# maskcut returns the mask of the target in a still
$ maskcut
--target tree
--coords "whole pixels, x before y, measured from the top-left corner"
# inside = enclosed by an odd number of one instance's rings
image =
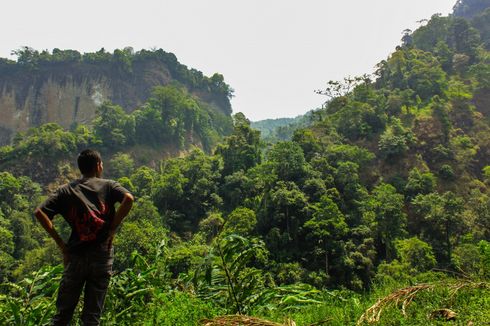
[[[397,258],[389,263],[383,262],[378,267],[377,279],[383,279],[387,276],[398,281],[403,280],[405,281],[411,277],[416,276],[421,273],[427,272],[436,266],[436,260],[431,246],[425,242],[416,237],[406,239],[398,240],[395,243],[397,255]]]
[[[12,210],[11,205],[14,201],[15,195],[19,193],[21,185],[20,181],[16,178],[9,172],[0,172],[0,198],[2,198],[0,209],[8,214]]]
[[[484,45],[485,49],[489,50],[490,48],[490,23],[489,25],[490,17],[490,10],[488,7],[472,19],[472,26],[476,28],[479,32]]]
[[[130,120],[124,111],[120,106],[106,102],[97,108],[96,116],[93,122],[95,135],[102,140],[103,145],[109,149],[114,150],[120,149],[124,145],[132,140],[134,136],[134,130],[131,126]]]
[[[449,45],[454,48],[456,52],[469,56],[469,64],[473,63],[476,58],[477,53],[477,49],[480,44],[480,37],[478,31],[472,27],[469,22],[465,19],[457,17],[452,22],[450,32],[450,36],[448,42]]]
[[[299,144],[292,142],[278,142],[268,153],[268,160],[274,165],[274,172],[280,180],[287,181],[299,181],[301,177],[304,177],[306,161],[302,149]]]
[[[434,14],[429,21],[425,25],[421,26],[412,34],[413,42],[414,47],[429,52],[433,52],[438,44],[447,44],[446,41],[448,36],[451,19],[450,17],[444,17],[439,14]]]
[[[432,246],[438,259],[439,264],[448,266],[452,264],[452,249],[458,241],[458,236],[462,235],[466,228],[466,224],[462,218],[463,206],[463,199],[451,192],[446,192],[443,194],[432,193],[425,195],[417,195],[412,202],[415,212],[418,216],[421,225],[419,227],[422,239],[426,239]]]
[[[421,172],[418,168],[414,168],[410,170],[406,186],[405,187],[405,194],[407,199],[410,200],[414,198],[419,194],[427,194],[431,192],[435,189],[436,183],[436,179],[431,172]]]
[[[224,234],[237,234],[243,236],[247,236],[251,234],[255,228],[257,222],[256,215],[254,211],[248,208],[242,207],[238,207],[229,214],[225,220],[224,230]]]
[[[13,239],[14,237],[13,233],[6,228],[0,225],[0,236],[2,240],[0,244],[0,281],[3,281],[7,279],[9,275],[10,269],[14,261],[13,255],[15,247]]]
[[[356,140],[364,138],[370,138],[376,133],[384,129],[386,121],[386,115],[379,107],[374,107],[368,103],[365,103],[357,101],[353,101],[338,111],[330,117],[334,124],[338,133],[346,137],[351,140]]]
[[[12,51],[12,54],[17,56],[17,63],[23,66],[27,67],[31,69],[36,68],[38,64],[40,55],[39,52],[27,46],[25,46],[17,50]]]
[[[114,155],[109,162],[108,167],[109,165],[109,172],[110,176],[114,179],[118,179],[122,177],[129,177],[133,171],[134,167],[134,161],[129,154],[119,152]]]
[[[400,157],[408,150],[410,145],[414,142],[414,135],[410,130],[406,130],[403,126],[400,119],[396,118],[392,118],[389,124],[386,129],[380,137],[378,145],[380,151],[383,156],[388,160],[393,159],[395,160]]]
[[[396,242],[396,250],[401,262],[408,265],[415,273],[419,273],[428,271],[434,267],[435,267],[436,261],[430,245],[416,237],[413,237],[408,239],[398,240]]]
[[[374,200],[374,208],[376,224],[376,231],[378,240],[382,248],[384,248],[383,257],[389,261],[395,257],[395,241],[403,237],[406,233],[406,215],[404,212],[404,200],[403,195],[397,193],[395,188],[391,185],[387,184],[380,184],[373,190]]]
[[[146,166],[142,166],[137,168],[130,177],[131,182],[136,188],[136,195],[141,196],[149,195],[153,192],[154,184],[158,177],[156,171]]]
[[[435,95],[443,95],[443,91],[447,84],[447,76],[436,57],[430,52],[426,52],[416,48],[400,49],[393,53],[389,59],[381,63],[377,71],[378,79],[376,83],[380,87],[384,87],[391,90],[398,89],[403,90],[410,89],[423,101],[428,100]],[[414,33],[414,41],[417,45],[416,37],[416,33]]]
[[[455,16],[459,16],[467,18],[471,18],[477,14],[480,13],[490,6],[490,0],[458,0],[453,8],[453,13]]]
[[[225,138],[224,143],[218,146],[215,153],[219,155],[223,158],[224,165],[223,170],[223,177],[232,174],[241,170],[246,171],[261,162],[261,155],[260,132],[251,128],[250,123],[243,114],[237,113],[234,117],[234,129],[233,134]]]
[[[301,147],[305,156],[306,160],[310,161],[312,157],[321,151],[322,147],[320,142],[315,136],[312,130],[308,129],[296,129],[293,135],[292,141],[299,144]]]
[[[179,203],[182,202],[184,193],[184,187],[189,180],[183,175],[176,162],[171,162],[165,166],[165,171],[156,179],[152,189],[152,197],[157,206],[164,215],[169,209],[179,207]]]
[[[149,221],[141,218],[138,222],[130,220],[125,221],[115,239],[114,245],[118,248],[115,254],[115,269],[121,271],[132,266],[132,260],[135,253],[154,260],[157,255],[159,246],[161,242],[167,240],[167,232],[163,227],[155,225]]]
[[[339,259],[339,252],[342,252],[340,241],[347,233],[348,227],[345,221],[344,215],[340,211],[336,204],[328,196],[323,196],[319,202],[313,206],[312,218],[305,222],[304,226],[306,233],[306,238],[310,240],[313,244],[313,248],[314,255],[323,255],[324,261],[324,270],[326,275],[330,275],[331,266],[333,257]]]
[[[476,189],[471,192],[468,202],[468,206],[471,213],[470,215],[472,218],[468,220],[471,222],[471,228],[473,236],[475,240],[486,240],[490,239],[490,197],[486,194],[477,189]]]
[[[308,214],[307,198],[294,182],[290,182],[278,181],[274,188],[270,191],[266,209],[260,213],[258,223],[259,232],[265,235],[266,242],[270,250],[280,261],[285,259],[289,260],[299,255],[301,250],[300,235],[301,228],[307,218]]]

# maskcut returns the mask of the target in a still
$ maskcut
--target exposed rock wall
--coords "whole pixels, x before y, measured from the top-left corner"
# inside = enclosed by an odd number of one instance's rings
[[[5,73],[0,74],[0,145],[8,144],[16,132],[48,122],[55,122],[66,128],[76,123],[90,123],[95,114],[97,106],[107,100],[119,105],[129,112],[141,105],[150,95],[153,88],[159,85],[167,85],[175,80],[164,64],[155,60],[146,60],[133,63],[132,72],[123,72],[111,65],[95,65],[84,63],[62,63],[45,66],[36,70],[24,68],[17,68]],[[201,90],[193,90],[188,87],[189,91],[209,103],[218,110],[225,112],[231,111],[231,107],[228,99],[217,97],[212,93]]]

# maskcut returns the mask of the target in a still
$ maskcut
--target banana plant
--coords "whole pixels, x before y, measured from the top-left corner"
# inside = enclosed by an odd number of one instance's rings
[[[5,289],[5,295],[0,295],[0,324],[5,325],[18,325],[22,326],[33,325],[47,325],[55,311],[55,303],[58,286],[63,270],[63,266],[59,265],[54,267],[46,266],[37,271],[32,273],[30,277],[25,278],[17,284],[9,282],[1,284],[1,287]]]
[[[196,271],[194,278],[195,287],[199,296],[206,299],[211,299],[220,303],[232,313],[237,313],[241,314],[249,312],[254,306],[256,301],[260,294],[266,286],[267,273],[253,266],[258,262],[266,260],[267,252],[265,245],[260,239],[248,239],[242,236],[234,234],[231,234],[224,237],[219,236],[216,238],[211,251],[200,270]]]
[[[276,309],[287,311],[294,311],[308,305],[322,304],[321,292],[312,286],[305,284],[297,284],[281,286],[275,285],[269,272],[254,266],[261,265],[267,262],[267,250],[263,241],[256,239],[248,239],[240,235],[232,234],[224,237],[217,236],[213,245],[213,249],[199,270],[195,271],[194,278],[194,287],[201,298],[219,303],[227,309],[229,313],[248,314],[258,311],[270,311]]]

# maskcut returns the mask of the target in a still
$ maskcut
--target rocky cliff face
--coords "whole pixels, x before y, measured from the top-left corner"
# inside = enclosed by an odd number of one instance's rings
[[[123,71],[118,67],[110,64],[74,62],[49,63],[36,68],[13,65],[7,69],[0,69],[0,145],[8,144],[17,132],[49,122],[55,122],[66,128],[76,123],[90,123],[95,114],[96,108],[105,101],[110,101],[121,106],[128,112],[132,111],[144,103],[155,86],[168,84],[177,81],[185,85],[190,92],[209,104],[217,110],[230,114],[231,106],[228,97],[221,94],[217,94],[206,88],[189,85],[184,81],[179,81],[179,76],[174,76],[166,64],[156,59],[138,60],[133,63],[130,71]]]

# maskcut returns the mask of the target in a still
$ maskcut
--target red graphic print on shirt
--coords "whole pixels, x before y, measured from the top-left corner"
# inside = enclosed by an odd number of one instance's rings
[[[107,206],[104,202],[99,202],[100,210],[93,210],[87,207],[87,209],[82,212],[72,210],[71,218],[79,237],[80,241],[91,241],[95,240],[99,231],[105,223],[104,217],[108,212]]]

